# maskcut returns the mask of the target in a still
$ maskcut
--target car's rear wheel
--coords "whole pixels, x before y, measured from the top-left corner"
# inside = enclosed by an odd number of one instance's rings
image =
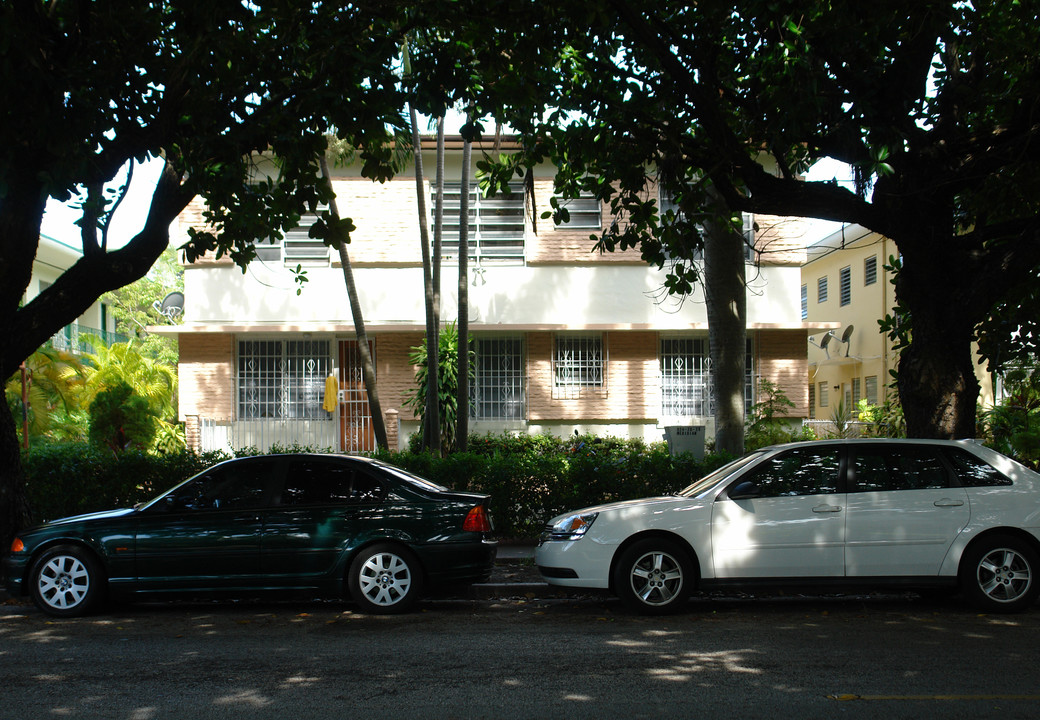
[[[419,599],[422,579],[420,566],[414,555],[405,548],[397,545],[384,543],[365,548],[355,559],[349,572],[348,585],[353,599],[367,612],[384,614],[405,612],[411,609]]]
[[[662,614],[674,611],[682,607],[692,591],[696,580],[694,567],[689,555],[679,544],[664,538],[650,538],[636,542],[626,549],[620,557],[614,571],[614,585],[615,591],[624,604],[635,611],[645,614]]]
[[[966,599],[977,608],[990,612],[1017,612],[1025,609],[1034,603],[1040,593],[1040,580],[1037,576],[1040,565],[1037,554],[1029,544],[1015,537],[1001,535],[984,539],[969,547],[961,562],[960,576],[961,588]]]
[[[74,546],[59,546],[46,551],[35,561],[30,574],[30,593],[35,604],[44,612],[53,616],[70,617],[87,614],[95,609],[103,596],[105,579],[100,564],[90,552]]]

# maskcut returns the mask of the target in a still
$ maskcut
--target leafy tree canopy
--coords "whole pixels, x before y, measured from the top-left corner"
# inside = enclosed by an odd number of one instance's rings
[[[0,352],[0,368],[6,378],[54,329],[72,321],[100,295],[142,277],[167,245],[169,224],[194,196],[201,195],[209,208],[210,232],[196,234],[186,250],[190,260],[205,252],[227,254],[242,265],[253,257],[252,243],[295,224],[301,211],[320,197],[316,159],[326,145],[323,131],[331,127],[358,152],[370,177],[385,176],[390,153],[386,141],[391,128],[402,126],[403,90],[394,71],[401,36],[423,16],[418,6],[405,18],[399,5],[380,2],[305,6],[281,0],[257,3],[144,3],[17,0],[0,7],[0,92],[19,101],[1,110],[7,139],[0,151],[0,307],[8,341]],[[22,308],[17,305],[29,281],[45,199],[64,201],[76,195],[81,198],[83,258],[46,291]],[[127,164],[158,156],[165,161],[144,229],[121,249],[108,248],[106,230],[120,193],[104,188]],[[267,152],[278,158],[267,170],[255,159]]]
[[[701,241],[696,227],[709,190],[720,193],[729,209],[857,223],[894,239],[903,257],[896,295],[914,321],[899,367],[900,393],[910,435],[972,436],[978,387],[970,354],[971,341],[988,328],[1003,344],[1021,316],[1037,317],[1033,288],[1040,259],[1037,236],[1040,182],[1037,103],[1040,92],[1040,53],[1034,40],[1040,6],[1035,0],[969,4],[958,0],[882,1],[865,8],[853,0],[808,4],[791,0],[752,0],[738,3],[608,2],[511,3],[518,16],[511,22],[485,15],[454,37],[455,59],[441,67],[435,54],[414,66],[436,78],[455,73],[463,62],[479,80],[473,93],[481,112],[490,112],[527,137],[527,153],[484,168],[494,185],[506,184],[543,157],[558,164],[557,187],[566,198],[586,189],[610,204],[616,222],[597,239],[602,249],[638,247],[651,263],[676,262],[668,286],[686,293],[698,276],[690,260]],[[801,173],[822,157],[851,164],[859,181],[853,190],[828,182],[805,182]],[[662,215],[656,201],[658,183],[677,201],[684,217]],[[1018,317],[1007,318],[1017,307],[1008,298],[1033,303]]]
[[[324,198],[317,160],[326,148],[326,129],[357,151],[367,177],[384,180],[392,170],[391,137],[406,125],[402,116],[406,93],[397,72],[401,42],[411,29],[436,22],[426,14],[453,10],[442,3],[369,0],[347,4],[261,0],[245,3],[188,0],[174,3],[127,2],[123,0],[12,0],[0,4],[0,95],[8,100],[0,111],[5,142],[0,143],[0,335],[0,377],[6,378],[57,329],[71,323],[103,294],[142,278],[169,243],[169,224],[198,195],[206,202],[209,231],[195,233],[185,250],[189,261],[205,253],[229,257],[242,266],[254,256],[253,243],[296,225],[302,210]],[[40,295],[20,306],[31,275],[47,198],[63,201],[80,198],[83,256]],[[164,161],[143,229],[120,249],[107,246],[107,227],[123,192],[105,185],[150,156]],[[0,548],[27,516],[13,421],[6,408],[0,410]]]

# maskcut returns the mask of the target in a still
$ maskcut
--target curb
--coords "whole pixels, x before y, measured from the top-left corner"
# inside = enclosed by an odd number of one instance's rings
[[[554,586],[545,583],[530,582],[526,583],[489,583],[475,584],[468,587],[466,593],[467,599],[480,600],[500,600],[521,598],[526,599],[561,598],[570,596],[574,591],[569,588]]]

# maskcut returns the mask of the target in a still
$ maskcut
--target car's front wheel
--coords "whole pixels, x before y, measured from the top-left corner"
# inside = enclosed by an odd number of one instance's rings
[[[966,599],[977,608],[990,612],[1016,612],[1025,609],[1034,603],[1040,593],[1040,580],[1037,576],[1040,565],[1037,554],[1032,547],[1018,538],[1002,535],[983,539],[969,548],[962,559],[960,575],[961,587]]]
[[[59,546],[46,551],[34,562],[30,575],[30,593],[35,604],[44,612],[53,616],[70,617],[87,614],[96,608],[104,593],[104,576],[99,563],[90,552],[74,546]]]
[[[349,572],[348,585],[353,599],[367,612],[384,614],[405,612],[412,608],[419,599],[422,577],[418,561],[413,554],[403,547],[391,544],[377,544],[364,549],[355,559]]]
[[[678,544],[665,538],[649,538],[635,543],[626,549],[620,557],[614,571],[614,590],[625,605],[638,612],[645,614],[662,614],[680,609],[694,588],[696,580],[693,564],[688,553]]]

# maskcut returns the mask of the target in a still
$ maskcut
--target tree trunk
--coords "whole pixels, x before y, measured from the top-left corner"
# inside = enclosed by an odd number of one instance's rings
[[[425,194],[421,136],[419,130],[417,114],[415,108],[411,106],[410,110],[413,140],[415,172],[425,293],[426,313],[427,379],[426,410],[423,420],[425,447],[431,451],[440,454],[440,433],[438,385],[439,375],[438,350],[439,335],[434,310],[435,299],[434,295],[426,197]]]
[[[945,439],[972,438],[976,436],[976,406],[980,388],[971,359],[971,338],[954,340],[939,326],[925,331],[921,325],[933,325],[918,314],[914,315],[914,336],[912,342],[903,350],[898,363],[898,390],[906,422],[907,436]]]
[[[435,325],[439,336],[439,327],[441,304],[441,269],[443,226],[443,212],[445,172],[445,132],[444,117],[439,117],[437,122],[435,185],[436,200],[435,204],[432,255],[432,273],[434,300],[434,313]]]
[[[464,452],[468,446],[470,400],[469,377],[469,354],[468,317],[469,311],[468,286],[468,242],[469,194],[471,151],[471,143],[464,139],[461,175],[460,220],[458,262],[458,348],[458,390],[457,407],[456,450]]]
[[[20,364],[62,327],[73,322],[104,293],[129,284],[143,277],[169,244],[169,225],[195,195],[182,185],[180,177],[168,161],[156,185],[145,224],[141,231],[118,251],[87,253],[56,280],[54,284],[23,307],[19,303],[31,276],[32,259],[38,246],[45,196],[38,182],[28,180],[9,184],[9,196],[0,205],[0,282],[0,333],[5,339],[0,345],[0,378],[6,379],[16,372]],[[28,522],[29,513],[15,425],[7,407],[0,411],[0,526],[0,555],[8,551],[10,538]]]
[[[896,302],[910,312],[900,320],[910,324],[902,328],[905,344],[897,364],[897,386],[908,437],[947,438],[974,438],[976,409],[980,386],[973,370],[972,343],[976,324],[991,310],[995,297],[991,292],[1008,274],[988,275],[985,260],[959,238],[953,222],[954,208],[943,194],[919,190],[930,186],[931,177],[898,181],[882,179],[874,190],[875,203],[884,208],[892,220],[891,237],[901,252],[902,266],[895,278]]]
[[[31,515],[27,499],[24,473],[20,461],[20,449],[14,420],[6,401],[0,409],[0,465],[3,469],[0,484],[0,557],[6,556],[17,532],[31,524]]]
[[[897,370],[897,386],[909,437],[942,438],[970,438],[975,436],[976,407],[980,386],[974,372],[971,349],[974,332],[974,318],[978,317],[968,291],[946,293],[936,288],[937,277],[948,288],[967,288],[972,281],[969,276],[974,270],[970,257],[960,257],[952,242],[941,252],[928,252],[927,248],[906,240],[900,248],[906,247],[903,266],[897,276],[896,289],[897,301],[912,309],[910,317],[909,341],[900,354]]]
[[[715,441],[716,451],[738,456],[744,453],[746,355],[746,299],[744,239],[728,221],[720,220],[732,213],[721,197],[712,190],[709,194],[716,219],[705,222],[704,247],[704,286],[709,335],[709,354],[714,385]]]
[[[338,249],[344,279],[348,294],[352,318],[358,343],[358,348],[362,363],[362,372],[371,415],[376,442],[381,449],[389,450],[386,428],[379,398],[376,374],[358,295],[346,246],[346,238],[339,238]],[[331,177],[326,158],[322,156],[319,161],[322,175],[331,190]],[[329,204],[333,221],[340,221],[340,216],[334,191]]]

